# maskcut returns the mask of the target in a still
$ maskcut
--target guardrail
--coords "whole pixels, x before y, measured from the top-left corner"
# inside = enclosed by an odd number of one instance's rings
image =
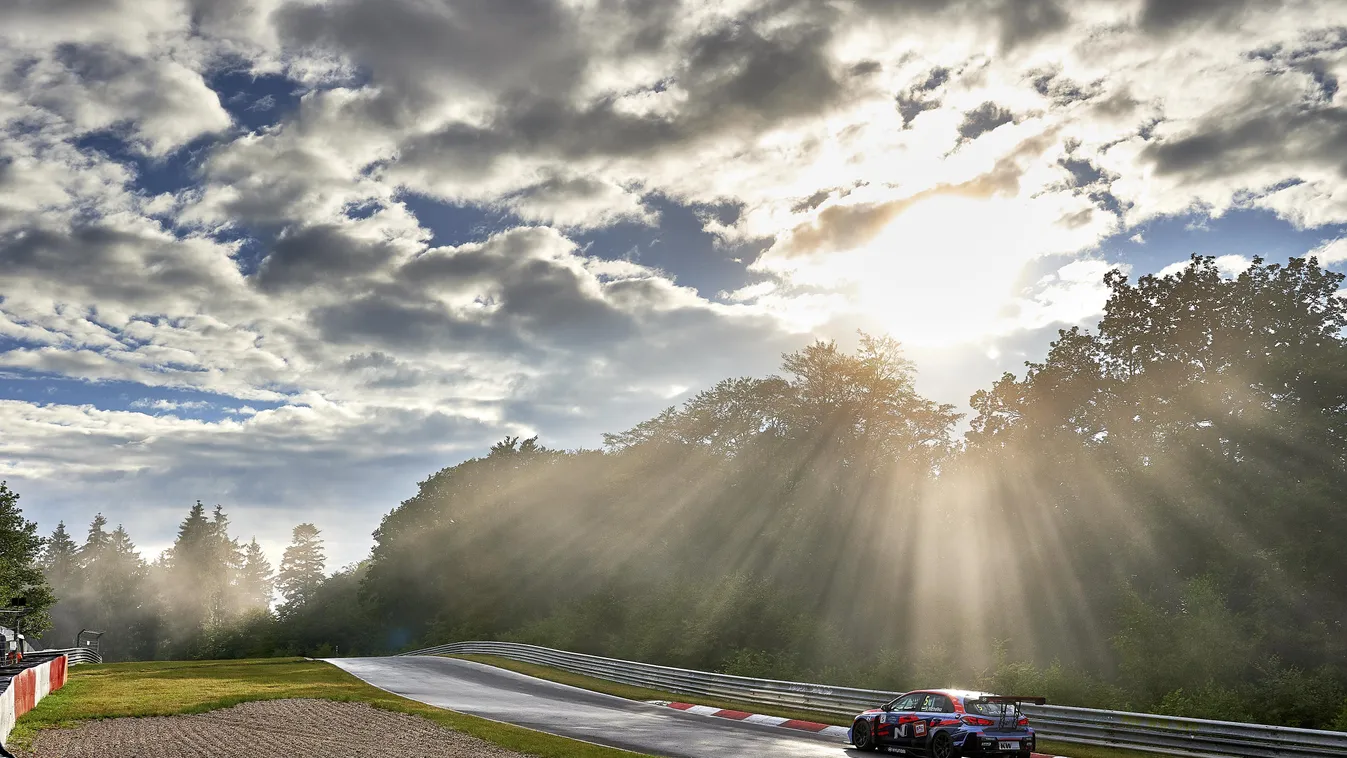
[[[1181,756],[1233,758],[1324,758],[1347,755],[1347,733],[1195,719],[1050,705],[1028,706],[1023,707],[1040,736],[1058,741],[1115,747]],[[460,642],[404,653],[400,655],[493,655],[555,668],[610,681],[687,695],[701,695],[722,700],[819,712],[847,717],[890,700],[901,693],[744,677],[663,666],[588,655],[517,643],[495,642]]]
[[[86,663],[91,664],[97,664],[102,663],[101,655],[97,652],[87,648],[77,647],[75,648],[36,651],[34,652],[45,654],[62,654],[66,655],[69,665],[74,665]]]

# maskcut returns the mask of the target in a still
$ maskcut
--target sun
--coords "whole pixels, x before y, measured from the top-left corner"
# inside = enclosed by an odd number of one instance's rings
[[[835,264],[855,267],[858,308],[880,322],[894,336],[912,345],[940,345],[970,341],[1012,328],[1014,319],[1014,302],[1023,268],[1032,256],[1033,221],[1025,203],[1013,198],[974,198],[951,194],[933,197],[916,204],[894,219],[869,245],[837,260]]]

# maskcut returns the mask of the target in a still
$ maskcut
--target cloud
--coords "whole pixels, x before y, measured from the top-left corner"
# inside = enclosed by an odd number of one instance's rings
[[[1326,265],[1341,263],[1347,260],[1347,236],[1327,241],[1309,251],[1306,255],[1317,258],[1320,263]]]
[[[1013,122],[1014,118],[1009,110],[998,106],[990,101],[982,103],[978,108],[965,113],[963,122],[959,127],[958,132],[963,139],[972,140],[1004,124]]]
[[[13,374],[136,384],[130,410],[4,400],[0,462],[54,503],[77,503],[79,483],[169,507],[165,491],[207,490],[244,508],[308,509],[313,488],[344,515],[354,545],[396,496],[395,475],[409,482],[505,433],[532,433],[578,445],[647,415],[675,389],[772,369],[780,352],[860,326],[891,331],[928,353],[958,345],[1023,361],[1021,341],[1098,312],[1102,290],[1100,240],[1160,216],[1215,217],[1233,208],[1264,208],[1306,229],[1347,222],[1347,128],[1338,83],[1347,72],[1347,12],[1340,3],[957,0],[953,2],[746,0],[716,4],[653,0],[481,0],[435,5],[412,0],[23,2],[8,7],[0,38],[0,317],[0,365]],[[222,397],[223,420],[200,419],[143,387],[196,388]],[[285,105],[257,91],[225,92],[222,81],[253,75],[284,79],[300,96]],[[686,209],[717,208],[687,230],[656,212],[646,197]],[[659,267],[621,258],[636,245],[659,251]],[[1316,250],[1322,261],[1343,261],[1336,238]],[[248,132],[246,124],[264,107],[275,118]]]

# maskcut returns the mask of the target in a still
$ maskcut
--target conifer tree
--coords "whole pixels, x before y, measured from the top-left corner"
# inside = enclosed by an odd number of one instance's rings
[[[277,588],[285,600],[286,612],[293,611],[311,599],[324,578],[325,557],[319,529],[311,523],[303,523],[294,528],[292,534],[292,544],[285,550],[276,582]]]
[[[84,615],[82,599],[83,587],[83,573],[80,567],[80,548],[70,535],[62,520],[46,541],[40,560],[40,567],[56,598],[56,602],[50,611],[52,626],[42,638],[42,647],[56,648],[69,646],[79,629],[79,618]]]
[[[108,522],[102,514],[98,513],[91,523],[86,537],[85,544],[79,548],[79,565],[85,569],[92,563],[98,560],[109,545],[110,537],[105,528]]]
[[[53,588],[60,600],[63,596],[63,591],[72,589],[78,578],[79,560],[79,547],[70,536],[63,521],[61,521],[46,542],[41,558],[41,567],[49,583]]]
[[[240,573],[239,586],[240,607],[244,612],[268,609],[271,601],[274,581],[272,567],[258,543],[254,537],[244,548],[242,569]]]

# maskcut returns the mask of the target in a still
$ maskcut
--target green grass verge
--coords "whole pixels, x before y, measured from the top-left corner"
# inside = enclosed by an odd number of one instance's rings
[[[633,700],[658,700],[690,703],[843,726],[850,726],[850,719],[824,713],[779,708],[670,692],[622,684],[545,666],[517,661],[503,657],[484,655],[450,655],[442,657],[458,658],[491,665],[535,677]],[[1157,758],[1158,754],[1045,740],[1040,740],[1037,750],[1044,753],[1069,756],[1073,758]]]
[[[544,758],[635,758],[641,754],[592,744],[433,707],[380,690],[327,663],[293,658],[228,661],[128,663],[72,666],[66,686],[43,699],[32,712],[20,718],[10,738],[11,746],[28,749],[39,730],[73,726],[85,720],[200,713],[244,702],[288,698],[315,698],[348,702],[364,702],[383,709],[422,716],[440,724],[506,748]]]

